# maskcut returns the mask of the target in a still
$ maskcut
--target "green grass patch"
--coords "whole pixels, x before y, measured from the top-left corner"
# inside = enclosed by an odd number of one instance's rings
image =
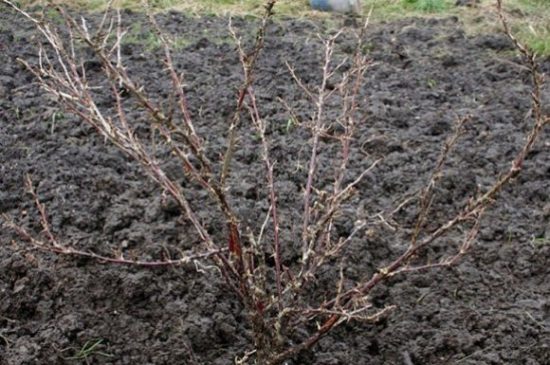
[[[478,7],[455,7],[455,0],[362,0],[364,14],[372,9],[372,22],[397,19],[414,16],[426,17],[455,15],[459,17],[470,34],[475,34],[498,31],[501,27],[495,14],[495,0],[482,0]],[[505,0],[504,6],[513,29],[520,39],[540,55],[550,56],[550,0]],[[157,11],[174,10],[197,16],[204,15],[236,15],[258,17],[263,13],[265,0],[150,0],[151,6]],[[330,19],[331,15],[311,10],[309,6],[309,0],[279,0],[275,8],[276,17],[292,17],[310,19]],[[90,11],[99,11],[104,10],[108,0],[18,0],[21,5],[31,5],[60,4]],[[115,5],[136,11],[143,11],[142,0],[117,0]],[[144,42],[147,47],[158,47],[157,41],[153,35],[145,39],[130,39],[130,41]],[[185,45],[186,40],[177,40],[181,46]]]
[[[513,31],[517,34],[518,38],[526,44],[539,55],[550,56],[550,1],[544,0],[513,0],[509,5],[509,15]]]
[[[108,357],[113,357],[113,355],[108,353],[103,352],[100,350],[103,345],[103,339],[99,339],[94,341],[87,341],[81,348],[77,349],[71,347],[60,351],[62,352],[67,351],[72,351],[75,353],[71,356],[64,359],[69,360],[84,361],[87,365],[90,357],[95,356]]]
[[[154,10],[159,11],[175,10],[182,11],[198,15],[207,14],[226,15],[224,14],[247,15],[259,15],[263,13],[265,0],[149,0],[149,4]],[[104,11],[108,3],[107,0],[20,0],[16,3],[26,6],[53,4],[67,6],[89,11]],[[279,0],[276,9],[277,15],[288,16],[303,16],[310,11],[308,0]],[[136,11],[144,11],[142,0],[115,0],[115,6]]]
[[[405,7],[411,8],[417,11],[431,13],[435,13],[442,12],[451,8],[452,4],[449,0],[403,0]]]
[[[144,24],[137,22],[132,24],[127,33],[122,40],[122,44],[126,44],[138,46],[147,51],[152,51],[160,49],[163,45],[161,40],[155,32],[150,29],[148,24]],[[173,37],[167,36],[168,40],[173,50],[180,50],[192,43],[192,39],[190,39],[184,35]]]

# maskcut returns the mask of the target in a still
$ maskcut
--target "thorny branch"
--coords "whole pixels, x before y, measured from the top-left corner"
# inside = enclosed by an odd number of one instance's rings
[[[458,214],[433,232],[419,240],[414,239],[412,244],[401,255],[386,266],[378,270],[369,280],[359,283],[338,297],[324,303],[320,308],[325,309],[330,309],[345,302],[344,307],[349,307],[355,297],[366,295],[379,283],[397,274],[449,266],[454,264],[467,253],[475,239],[479,230],[480,220],[484,213],[496,200],[503,187],[509,184],[520,172],[526,157],[533,148],[540,136],[545,126],[550,125],[550,116],[542,111],[540,93],[543,82],[543,75],[539,72],[535,54],[517,40],[510,31],[505,17],[502,12],[501,1],[497,0],[497,9],[505,32],[525,58],[532,77],[532,93],[533,125],[523,146],[514,159],[510,168],[501,175],[486,192],[477,196],[473,196]],[[442,260],[438,263],[430,263],[418,266],[410,266],[409,261],[421,250],[447,234],[450,230],[467,222],[471,222],[471,227],[466,234],[457,254],[451,257]],[[446,144],[440,161],[444,161],[448,153],[446,149],[454,144],[454,136]],[[336,323],[331,316],[327,321],[327,325],[334,326]],[[432,185],[434,180],[431,178],[428,187]],[[419,200],[426,196],[426,189]],[[421,209],[420,214],[425,214]]]
[[[250,52],[246,53],[239,42],[239,53],[241,64],[243,65],[244,81],[239,90],[235,111],[230,122],[228,139],[226,151],[223,157],[223,166],[220,177],[220,184],[223,189],[230,172],[230,166],[237,143],[237,129],[240,123],[240,115],[244,105],[245,97],[249,91],[249,87],[254,83],[254,73],[259,56],[264,46],[266,33],[269,20],[273,14],[273,10],[278,0],[266,0],[265,9],[261,24],[257,30],[255,42]],[[233,33],[234,39],[238,37]]]
[[[26,175],[26,188],[28,192],[32,197],[40,216],[40,224],[47,239],[46,241],[34,236],[21,226],[15,223],[12,218],[4,214],[2,217],[8,227],[16,232],[23,239],[31,244],[35,249],[64,255],[91,258],[101,262],[154,268],[155,267],[178,266],[192,263],[196,261],[208,258],[225,252],[227,250],[223,249],[216,251],[209,251],[201,253],[182,254],[182,257],[178,259],[168,259],[157,261],[147,261],[128,259],[120,252],[115,256],[107,256],[88,251],[78,250],[69,245],[62,244],[57,240],[52,232],[45,206],[40,200],[33,185],[30,175]]]

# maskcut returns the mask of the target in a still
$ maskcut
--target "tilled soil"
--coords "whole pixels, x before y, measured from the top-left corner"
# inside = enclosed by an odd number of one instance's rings
[[[340,236],[348,235],[355,219],[385,215],[427,183],[442,145],[458,117],[472,116],[466,130],[447,162],[426,230],[446,221],[477,191],[487,188],[510,164],[530,127],[530,79],[507,38],[499,34],[467,36],[458,18],[414,19],[372,25],[364,49],[373,61],[360,94],[361,122],[354,137],[348,182],[378,158],[384,159],[363,181],[335,227]],[[370,298],[375,308],[396,304],[397,308],[387,319],[371,325],[350,322],[328,335],[313,349],[288,364],[550,364],[550,147],[547,130],[511,187],[507,188],[484,218],[481,232],[472,251],[457,267],[399,276],[375,289]],[[0,233],[0,363],[5,364],[228,364],[253,346],[240,305],[215,271],[193,267],[150,269],[108,265],[92,260],[58,256],[31,249],[6,227]],[[41,228],[31,197],[23,189],[25,174],[31,174],[41,200],[47,207],[53,231],[61,241],[84,250],[109,254],[121,250],[129,257],[159,259],[197,244],[190,226],[137,165],[76,118],[59,110],[54,101],[36,86],[35,79],[16,62],[17,56],[36,62],[36,35],[30,25],[2,7],[0,13],[0,211],[38,235]],[[318,85],[323,49],[317,34],[334,34],[328,25],[304,20],[278,20],[270,25],[254,88],[263,117],[268,119],[273,158],[277,160],[276,171],[285,265],[295,264],[306,162],[310,147],[308,130],[294,124],[279,97],[292,107],[299,120],[307,121],[315,108],[291,79],[285,62],[290,63],[307,86]],[[212,17],[192,18],[169,12],[159,17],[161,26],[180,41],[174,62],[186,75],[186,90],[195,123],[213,161],[223,153],[229,117],[234,109],[242,74],[233,40],[227,30],[228,19]],[[375,225],[366,233],[358,236],[346,250],[345,275],[350,282],[366,277],[405,249],[416,210],[412,203],[395,214],[388,225]],[[230,201],[245,224],[257,230],[267,210],[263,164],[258,155],[258,139],[243,122],[241,142],[232,167]],[[131,74],[145,84],[147,93],[157,100],[166,96],[171,87],[163,72],[161,50],[152,42],[142,15],[127,12],[123,15],[133,34],[122,50]],[[176,163],[167,163],[163,168],[186,188],[201,220],[218,239],[225,240],[223,223],[206,194],[187,184]],[[328,189],[339,145],[327,137],[320,156],[317,189]],[[454,253],[461,234],[455,233],[421,254],[430,261]],[[311,287],[313,297],[332,292],[339,270],[326,270]],[[350,26],[336,42],[335,63],[354,52],[354,28]],[[257,23],[249,19],[233,19],[233,26],[250,41]],[[146,137],[149,130],[140,111],[134,113],[137,132]],[[335,120],[339,111],[338,97],[329,101],[325,118]],[[84,65],[92,80],[100,74],[99,64],[91,59]],[[99,104],[104,108],[113,104],[106,88],[98,91]],[[550,62],[542,60],[542,70],[548,72]],[[543,97],[550,103],[550,93],[545,88]]]

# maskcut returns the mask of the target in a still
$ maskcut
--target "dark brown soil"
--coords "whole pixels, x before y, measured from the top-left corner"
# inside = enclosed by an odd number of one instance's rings
[[[456,116],[472,115],[466,133],[451,156],[437,193],[428,227],[444,222],[478,189],[485,189],[509,164],[530,127],[529,75],[519,65],[509,41],[499,34],[468,37],[457,19],[412,19],[370,27],[367,48],[373,62],[361,93],[364,122],[358,126],[348,178],[353,178],[380,156],[385,160],[361,184],[337,228],[340,235],[348,234],[355,219],[391,211],[397,204],[426,183],[444,139],[451,133]],[[550,364],[550,144],[547,130],[512,186],[506,189],[484,219],[480,236],[469,256],[454,268],[398,277],[377,288],[370,296],[374,306],[397,305],[397,310],[386,320],[370,326],[351,322],[333,332],[312,349],[287,364],[416,364]],[[30,250],[11,230],[0,230],[0,363],[12,365],[35,364],[228,364],[253,346],[240,305],[215,271],[202,275],[193,266],[150,270],[106,264]],[[36,62],[36,36],[31,26],[0,6],[0,210],[36,234],[40,232],[36,209],[23,188],[24,174],[31,174],[43,203],[47,205],[54,233],[63,241],[82,249],[109,254],[122,248],[127,256],[156,259],[197,244],[188,224],[180,221],[177,209],[162,199],[162,192],[142,174],[139,167],[71,115],[64,114],[16,61],[17,56]],[[277,98],[284,98],[304,120],[309,117],[313,108],[292,81],[283,62],[292,63],[305,83],[314,86],[319,79],[322,49],[316,33],[331,34],[327,26],[308,21],[286,20],[271,24],[255,87],[263,117],[269,118],[273,157],[277,160],[277,187],[280,197],[285,264],[296,260],[292,243],[299,234],[301,194],[304,183],[303,163],[308,151],[308,131],[286,124],[290,117]],[[170,12],[161,17],[161,25],[172,34],[185,35],[186,42],[176,56],[176,65],[186,72],[188,99],[200,134],[206,139],[213,160],[223,149],[228,117],[235,106],[236,90],[242,78],[234,45],[227,34],[227,18],[190,18]],[[401,229],[396,233],[380,225],[355,240],[346,253],[346,276],[350,281],[363,278],[403,251],[415,211],[411,205],[394,217]],[[247,124],[233,167],[231,201],[244,223],[254,227],[267,210],[262,165],[254,136],[246,136]],[[159,63],[161,50],[145,49],[136,43],[148,41],[145,33],[123,48],[132,75],[142,80],[150,95],[161,98],[171,89]],[[211,210],[206,195],[186,185],[201,219],[223,241],[223,222]],[[320,156],[319,189],[329,181],[337,146],[328,139]],[[422,255],[433,259],[454,253],[457,235],[436,243]],[[327,270],[310,289],[319,296],[334,289],[335,270]],[[337,60],[352,54],[354,42],[350,27],[337,42]],[[241,34],[252,34],[255,22],[247,19],[232,20]],[[166,165],[166,170],[185,185],[177,165]],[[135,113],[139,133],[148,133],[139,111]],[[141,15],[126,13],[126,23],[144,22]],[[86,65],[89,75],[99,74],[98,64],[91,60]],[[337,99],[331,101],[327,116],[333,118],[338,111]],[[103,108],[111,103],[108,93],[99,92]],[[97,346],[87,358],[80,350],[97,342]],[[550,62],[544,61],[541,68],[548,73]]]

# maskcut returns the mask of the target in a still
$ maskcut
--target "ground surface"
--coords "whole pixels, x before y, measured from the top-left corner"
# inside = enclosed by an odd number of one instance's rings
[[[451,131],[455,115],[472,115],[467,131],[451,157],[436,198],[431,224],[445,221],[476,189],[486,187],[508,164],[529,127],[529,76],[517,63],[507,39],[497,34],[467,38],[456,17],[441,20],[409,19],[370,28],[368,50],[374,62],[368,74],[362,104],[366,119],[358,126],[350,175],[354,177],[376,158],[384,157],[383,163],[364,181],[346,214],[363,217],[389,211],[426,182],[442,142]],[[550,158],[547,132],[527,161],[523,173],[485,217],[479,239],[470,256],[454,269],[428,272],[398,278],[377,288],[371,297],[376,306],[395,304],[399,307],[387,320],[375,325],[349,324],[338,329],[292,364],[539,364],[550,364]],[[192,267],[149,270],[116,266],[31,251],[8,229],[0,231],[0,364],[227,364],[251,346],[238,303],[215,273],[201,275]],[[24,175],[30,172],[49,211],[53,229],[59,238],[80,248],[108,254],[122,248],[130,256],[161,258],[164,252],[192,246],[187,224],[180,224],[176,209],[162,200],[160,191],[140,173],[139,167],[69,115],[63,114],[15,61],[17,56],[36,60],[31,27],[2,8],[0,25],[0,209],[37,234],[41,230],[30,198],[23,190]],[[326,31],[321,24],[288,20],[271,25],[256,84],[262,112],[272,123],[273,155],[277,160],[283,234],[290,246],[299,208],[308,133],[287,123],[289,117],[277,98],[284,98],[303,119],[311,108],[291,81],[283,61],[292,63],[306,83],[314,85],[319,78],[320,45],[315,33]],[[186,71],[190,103],[198,128],[216,157],[221,148],[240,79],[240,68],[223,18],[192,19],[170,12],[160,22],[170,32],[185,36],[175,62]],[[361,278],[402,252],[415,209],[406,208],[393,218],[402,229],[395,233],[381,226],[354,241],[349,248],[346,275],[350,280]],[[257,216],[265,214],[267,202],[260,200],[263,171],[255,152],[254,138],[246,138],[233,166],[232,201],[246,223],[256,226]],[[162,69],[154,60],[157,49],[140,50],[139,26],[137,39],[123,48],[133,73],[145,82],[151,95],[162,95],[168,86],[161,77]],[[212,232],[223,230],[198,191],[193,201]],[[452,252],[454,239],[442,240],[424,254],[430,257]],[[345,34],[337,44],[337,58],[351,54],[354,37]],[[326,152],[321,155],[321,174],[329,173],[333,146],[325,140]],[[254,25],[238,19],[233,21],[243,34]],[[127,22],[138,23],[142,17],[125,13]],[[88,73],[98,72],[95,62],[88,62]],[[331,277],[319,277],[320,288]],[[177,177],[177,166],[166,168]],[[327,114],[336,114],[336,101]],[[548,73],[550,63],[545,61],[542,68]]]

